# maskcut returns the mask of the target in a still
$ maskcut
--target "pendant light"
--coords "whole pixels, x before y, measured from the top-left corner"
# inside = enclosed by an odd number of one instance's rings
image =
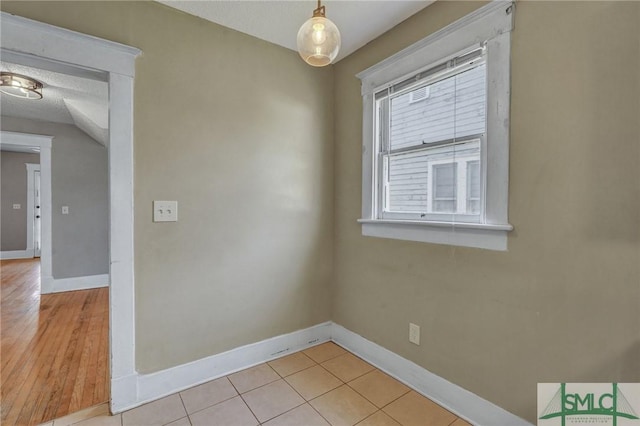
[[[30,77],[9,72],[0,72],[0,92],[23,99],[42,99],[42,92],[43,84],[40,82]]]
[[[297,36],[297,43],[298,51],[303,60],[312,66],[319,67],[329,65],[336,57],[339,51],[341,43],[340,32],[334,23],[325,17],[325,7],[321,5],[320,0],[318,0],[318,6],[313,12],[313,17],[307,20],[301,27]]]

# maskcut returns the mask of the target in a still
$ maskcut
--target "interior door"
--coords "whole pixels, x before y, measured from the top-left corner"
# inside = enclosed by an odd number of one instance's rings
[[[37,169],[34,173],[34,223],[33,221],[34,230],[33,234],[34,238],[34,257],[41,257],[41,208],[40,185],[40,171]]]

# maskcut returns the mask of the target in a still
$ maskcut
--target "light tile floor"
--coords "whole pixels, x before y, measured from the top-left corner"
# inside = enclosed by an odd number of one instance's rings
[[[107,404],[90,408],[46,424],[46,426],[132,426],[155,425],[187,426],[191,425],[216,426],[353,426],[464,426],[468,423],[337,345],[329,342],[203,384],[147,404],[115,416],[109,416]]]

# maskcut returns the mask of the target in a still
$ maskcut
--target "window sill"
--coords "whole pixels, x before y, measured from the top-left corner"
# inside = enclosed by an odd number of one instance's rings
[[[508,224],[487,224],[469,223],[431,222],[400,220],[359,219],[358,221],[362,226],[362,234],[367,236],[451,245],[478,248],[501,251],[507,251],[507,233],[514,228]]]

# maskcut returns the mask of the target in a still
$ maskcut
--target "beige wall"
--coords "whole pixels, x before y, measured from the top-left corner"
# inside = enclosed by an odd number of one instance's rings
[[[1,186],[0,191],[1,199],[0,206],[1,210],[0,247],[1,251],[8,251],[27,250],[27,225],[32,226],[33,221],[28,220],[27,200],[29,195],[27,189],[27,174],[26,163],[39,164],[39,154],[2,151],[0,155],[1,164],[0,169],[1,174],[0,178]],[[13,204],[20,204],[20,209],[13,209]]]
[[[329,69],[311,69],[292,52],[152,3],[62,3],[2,2],[2,10],[136,46],[145,51],[137,63],[135,98],[135,147],[137,368],[143,372],[155,371],[330,319],[529,420],[534,422],[537,381],[640,381],[640,265],[640,157],[639,4],[635,2],[573,3],[519,2],[513,41],[510,219],[516,230],[510,235],[508,253],[362,237],[356,221],[360,214],[361,184],[361,97],[355,74],[480,6],[477,2],[438,2]],[[177,199],[180,204],[179,223],[152,224],[150,203],[155,199]],[[407,322],[422,326],[422,346],[407,343]]]
[[[179,12],[154,2],[2,2],[2,10],[140,48],[144,53],[137,61],[135,85],[135,123],[134,128],[135,188],[136,366],[144,373],[178,365],[247,344],[329,320],[329,286],[332,270],[333,207],[332,70],[307,67],[296,53]],[[179,223],[152,223],[152,200],[175,200],[179,201]]]
[[[438,2],[337,64],[335,68],[336,181],[335,218],[335,277],[332,320],[532,422],[536,419],[536,382],[640,382],[640,119],[639,2],[518,2],[512,52],[512,108],[509,219],[516,229],[509,235],[509,252],[501,252],[362,237],[359,224],[361,184],[361,102],[359,82],[353,75],[479,7],[480,3]],[[422,326],[422,346],[408,343],[408,322]]]

